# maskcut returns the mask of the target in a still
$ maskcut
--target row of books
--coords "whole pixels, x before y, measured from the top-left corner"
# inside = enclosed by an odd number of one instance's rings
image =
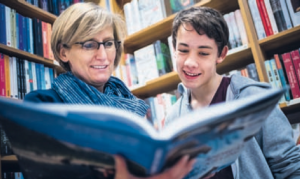
[[[163,126],[164,128],[165,117],[167,113],[172,106],[177,100],[178,95],[174,95],[176,94],[176,89],[175,91],[171,93],[167,93],[157,94],[156,96],[147,98],[143,100],[150,106],[150,107],[147,112],[146,116],[148,120],[149,121],[150,121],[157,130],[162,130]]]
[[[124,55],[123,61],[126,63],[120,64],[119,68],[115,70],[115,75],[124,81],[127,86],[129,87],[137,85],[144,85],[148,81],[159,77],[172,71],[173,71],[173,67],[171,55],[167,43],[158,40],[153,44],[151,44],[138,50],[134,52],[134,56],[130,54]]]
[[[243,45],[247,45],[248,44],[248,40],[245,28],[244,22],[242,18],[240,9],[238,9],[225,15],[223,16],[228,25],[229,31],[229,45],[228,43],[229,49],[233,49],[239,47]]]
[[[124,7],[124,13],[126,22],[127,30],[127,34],[129,35],[149,26],[157,22],[162,20],[168,16],[180,10],[193,5],[198,1],[194,0],[185,1],[179,0],[133,0],[123,5],[125,6]]]
[[[3,171],[2,174],[2,178],[5,179],[24,179],[24,177],[22,173],[20,172],[15,172]]]
[[[38,19],[33,19],[25,17],[18,13],[14,10],[0,3],[0,23],[4,25],[0,29],[0,43],[4,44],[8,46],[16,48],[30,53],[39,55],[49,59],[53,59],[53,53],[50,46],[50,42],[52,31],[51,24],[42,21]]]
[[[273,58],[265,60],[264,63],[268,78],[268,80],[272,87],[276,88],[280,88],[284,87],[288,85],[290,86],[291,90],[284,95],[279,102],[285,102],[294,99],[300,98],[300,49],[297,49],[290,52],[287,52],[283,54],[274,54]],[[223,75],[231,75],[235,73],[239,74],[243,76],[251,78],[254,80],[259,81],[256,67],[254,63],[252,63],[243,68],[238,70],[234,70]]]
[[[37,63],[33,62],[27,60],[14,57],[10,57],[6,55],[0,53],[0,96],[5,96],[11,98],[19,99],[23,99],[26,94],[31,91],[39,89],[47,89],[51,88],[51,85],[54,79],[54,71],[52,68],[46,67],[42,64]]]
[[[256,31],[257,33],[258,39],[262,39],[269,36],[285,30],[290,29],[293,27],[300,25],[300,0],[248,0],[249,7]]]
[[[84,2],[84,0],[27,0],[25,1],[40,8],[46,11],[56,15],[58,16],[59,15],[66,9],[71,5],[75,3],[82,2]]]

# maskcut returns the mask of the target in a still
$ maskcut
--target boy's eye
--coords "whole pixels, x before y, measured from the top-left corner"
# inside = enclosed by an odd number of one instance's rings
[[[189,50],[179,49],[177,50],[181,53],[187,53],[188,51]]]
[[[203,56],[205,56],[210,55],[208,53],[200,52],[199,54]]]

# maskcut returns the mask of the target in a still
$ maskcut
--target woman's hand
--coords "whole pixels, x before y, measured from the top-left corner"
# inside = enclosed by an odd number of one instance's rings
[[[127,168],[126,162],[125,161],[122,157],[118,156],[113,157],[115,158],[116,172],[115,179],[181,179],[189,173],[193,167],[194,164],[196,160],[194,159],[189,161],[189,157],[187,156],[182,157],[173,167],[168,169],[161,173],[150,177],[136,177],[130,174]]]

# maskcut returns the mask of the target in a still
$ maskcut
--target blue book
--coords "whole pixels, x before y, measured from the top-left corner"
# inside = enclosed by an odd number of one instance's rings
[[[54,73],[52,68],[49,68],[50,82],[52,88],[52,84],[54,81]]]
[[[40,77],[41,85],[41,89],[46,89],[45,75],[45,71],[44,66],[43,64],[39,64],[40,68]]]
[[[68,105],[64,104],[21,102],[0,96],[0,124],[5,129],[7,136],[10,140],[13,151],[18,158],[18,162],[24,175],[29,178],[46,179],[63,179],[67,178],[74,179],[107,178],[114,178],[115,166],[113,155],[118,154],[124,157],[130,172],[138,176],[148,176],[156,174],[173,165],[184,155],[188,155],[198,161],[194,164],[198,172],[191,172],[192,178],[201,178],[211,172],[216,172],[230,165],[237,159],[244,148],[245,142],[252,138],[261,128],[268,116],[277,105],[278,101],[287,89],[268,89],[262,93],[233,101],[218,104],[205,108],[196,109],[182,116],[167,126],[160,132],[156,131],[152,125],[142,117],[124,110],[97,105],[84,104]],[[218,156],[222,156],[220,160]]]
[[[19,39],[18,37],[19,41],[19,48],[20,50],[24,50],[24,41],[23,34],[24,36],[23,31],[23,21],[24,17],[23,16],[19,14],[18,17],[18,31]]]
[[[16,37],[15,35],[16,41],[16,48],[19,49],[20,49],[19,46],[19,14],[16,12],[15,18],[16,22],[16,28],[15,26],[16,30],[15,28],[16,32]]]
[[[6,24],[5,9],[5,5],[4,5],[0,3],[0,22],[1,26],[0,31],[0,42],[1,44],[5,44],[5,46],[7,41],[6,36]]]
[[[41,78],[41,72],[40,67],[41,69],[40,65],[42,65],[37,63],[35,64],[36,70],[36,76],[37,88],[38,90],[42,89]]]

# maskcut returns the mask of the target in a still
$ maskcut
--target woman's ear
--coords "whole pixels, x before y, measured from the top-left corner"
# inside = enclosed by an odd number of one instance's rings
[[[68,50],[67,49],[62,46],[64,45],[60,45],[59,56],[62,61],[66,63],[70,60],[67,58],[67,52]]]
[[[220,55],[217,60],[217,64],[222,63],[224,61],[228,51],[228,46],[224,46],[224,47]]]

